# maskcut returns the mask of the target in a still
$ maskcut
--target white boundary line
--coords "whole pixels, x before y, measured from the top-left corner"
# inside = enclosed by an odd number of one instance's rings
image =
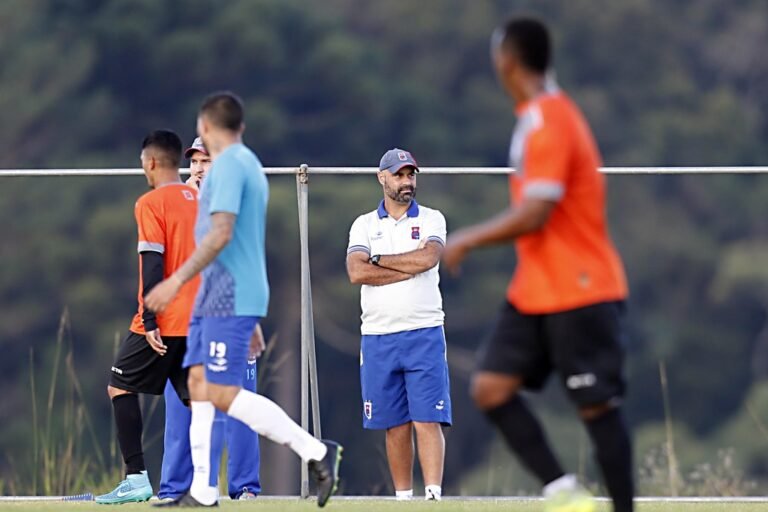
[[[635,501],[641,503],[763,503],[768,504],[768,497],[747,496],[745,497],[636,497]],[[538,502],[544,499],[539,496],[444,496],[442,500],[456,502]],[[93,495],[87,493],[83,495],[65,496],[0,496],[0,502],[13,502],[28,501],[32,502],[71,501],[93,501]],[[390,496],[334,496],[332,501],[395,501],[396,497]],[[266,501],[306,501],[297,495],[288,496],[283,495],[261,495],[258,499]],[[610,500],[605,497],[596,497],[597,501],[606,502]],[[227,500],[227,497],[222,497],[221,500]],[[419,501],[418,497],[412,501]]]
[[[670,503],[768,503],[768,497],[746,496],[744,497],[636,497],[634,501],[642,503],[653,503],[657,502]],[[494,502],[536,502],[543,501],[542,496],[443,496],[443,501]],[[396,501],[395,496],[334,496],[331,501]],[[280,496],[260,495],[259,500],[266,500],[305,501],[299,496]],[[596,497],[596,501],[608,502],[610,498],[604,497]],[[419,497],[415,497],[412,501],[420,501]]]

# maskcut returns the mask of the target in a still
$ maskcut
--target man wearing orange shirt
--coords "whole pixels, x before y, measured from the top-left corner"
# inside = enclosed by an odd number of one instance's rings
[[[142,443],[142,419],[137,393],[161,395],[169,379],[181,400],[188,404],[187,371],[182,368],[190,315],[199,283],[197,277],[186,283],[180,292],[165,310],[157,315],[144,307],[143,297],[149,289],[173,273],[195,251],[194,226],[197,213],[197,192],[183,183],[178,175],[183,144],[175,132],[159,130],[149,134],[142,143],[141,163],[151,190],[139,198],[135,207],[135,215],[138,228],[138,245],[140,278],[138,292],[138,311],[134,318],[127,336],[121,345],[112,368],[108,391],[113,405],[119,444],[126,467],[126,477],[112,492],[96,497],[96,503],[111,504],[148,500],[153,493],[144,462]]]
[[[511,450],[542,483],[548,511],[592,512],[595,503],[572,474],[566,474],[553,453],[541,427],[519,393],[523,389],[540,390],[551,372],[557,375],[576,407],[593,443],[597,462],[616,512],[633,510],[631,440],[619,407],[626,388],[623,376],[623,310],[628,291],[622,263],[609,237],[605,215],[605,182],[599,171],[600,156],[588,124],[575,104],[556,86],[550,72],[551,44],[547,28],[535,19],[513,19],[495,31],[492,38],[492,57],[501,84],[515,103],[518,122],[511,140],[510,161],[516,171],[509,177],[513,206],[481,224],[459,230],[449,236],[443,256],[445,266],[455,273],[468,252],[478,247],[514,241],[519,261],[492,337],[481,351],[479,368],[473,376],[472,395],[477,405],[500,430]]]

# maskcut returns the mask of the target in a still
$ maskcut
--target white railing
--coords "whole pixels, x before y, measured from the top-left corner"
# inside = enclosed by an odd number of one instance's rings
[[[664,174],[669,175],[699,174],[706,175],[729,174],[755,174],[768,173],[768,167],[752,166],[691,166],[687,167],[604,167],[599,170],[605,174],[628,175]],[[0,177],[84,176],[121,176],[142,175],[143,171],[139,168],[95,168],[93,169],[10,169],[0,170]],[[419,169],[422,174],[440,174],[455,175],[478,174],[509,174],[511,170],[507,167],[424,167]],[[307,167],[305,172],[309,174],[330,175],[364,174],[375,173],[379,169],[374,167]],[[269,167],[264,169],[267,174],[282,175],[290,175],[299,174],[303,166],[297,167]],[[188,169],[181,169],[181,173],[189,173]]]

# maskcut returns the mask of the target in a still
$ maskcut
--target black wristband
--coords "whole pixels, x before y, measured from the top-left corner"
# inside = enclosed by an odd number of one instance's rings
[[[158,327],[155,314],[147,315],[146,313],[142,315],[143,326],[146,332],[150,332],[156,330]]]

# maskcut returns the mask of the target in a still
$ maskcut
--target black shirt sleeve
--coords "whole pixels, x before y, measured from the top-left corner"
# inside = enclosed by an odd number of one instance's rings
[[[163,280],[164,274],[164,261],[163,254],[152,251],[140,252],[142,273],[142,282],[143,286],[142,293],[142,297],[146,296],[148,292]],[[142,318],[144,325],[146,331],[152,331],[158,328],[155,313],[150,311],[144,306],[142,314]]]

